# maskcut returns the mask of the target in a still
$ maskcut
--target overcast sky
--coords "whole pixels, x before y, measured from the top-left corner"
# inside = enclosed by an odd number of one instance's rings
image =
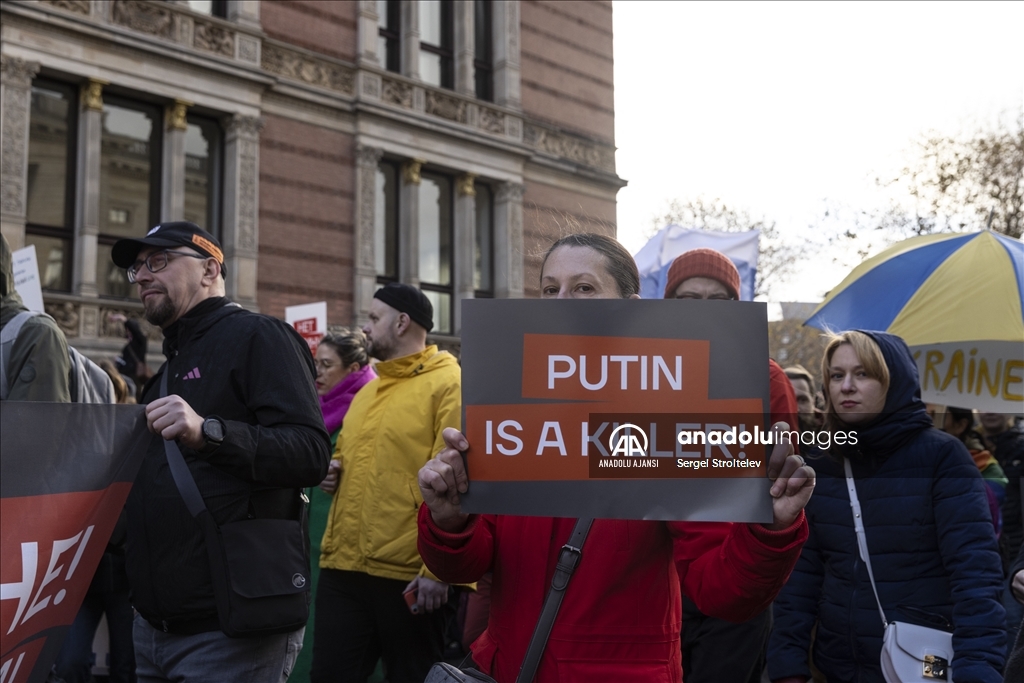
[[[630,0],[614,2],[617,172],[630,183],[618,193],[618,238],[634,253],[642,247],[656,215],[663,214],[671,198],[718,197],[728,203],[776,221],[782,233],[795,239],[812,234],[807,227],[820,217],[826,201],[855,209],[884,205],[875,177],[898,168],[915,138],[928,130],[956,133],[994,124],[1000,115],[1020,113],[1024,103],[1024,2],[906,3],[740,3],[646,2]],[[813,262],[799,264],[790,282],[773,292],[773,300],[817,300],[849,272],[833,266],[831,254],[823,253]]]

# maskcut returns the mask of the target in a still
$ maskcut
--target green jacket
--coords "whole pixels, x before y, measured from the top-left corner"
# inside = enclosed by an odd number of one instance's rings
[[[7,373],[10,390],[8,400],[27,401],[70,402],[69,384],[70,362],[65,336],[53,320],[45,316],[35,316],[25,322],[11,348]],[[14,287],[12,255],[8,242],[4,238],[0,250],[0,296],[0,330],[20,312],[27,310]]]

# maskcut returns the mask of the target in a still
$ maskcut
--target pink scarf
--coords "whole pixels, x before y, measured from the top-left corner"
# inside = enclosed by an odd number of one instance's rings
[[[320,396],[321,408],[328,433],[332,435],[341,427],[343,419],[356,393],[366,384],[377,377],[371,366],[367,365],[359,370],[351,373],[343,379],[325,395]]]

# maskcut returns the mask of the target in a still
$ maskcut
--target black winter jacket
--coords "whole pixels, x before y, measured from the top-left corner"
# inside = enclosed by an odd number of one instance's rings
[[[1008,479],[1005,498],[1002,505],[1003,531],[1000,537],[1000,543],[1004,566],[1008,568],[1018,555],[1024,543],[1024,509],[1022,509],[1021,478],[1024,473],[1024,429],[1018,424],[1000,433],[986,438],[992,445],[992,452],[1002,467]]]
[[[326,475],[331,449],[314,386],[315,368],[307,345],[291,327],[276,319],[247,311],[219,297],[205,300],[164,331],[164,353],[169,360],[145,387],[144,404],[158,399],[161,374],[168,371],[168,394],[178,394],[202,417],[218,416],[226,425],[224,442],[207,456],[181,445],[181,450],[209,510],[220,525],[248,518],[295,518],[300,487],[317,485]],[[182,624],[212,620],[217,615],[201,526],[189,514],[170,473],[162,439],[154,435],[127,502],[128,526],[126,556],[133,606],[150,621]]]

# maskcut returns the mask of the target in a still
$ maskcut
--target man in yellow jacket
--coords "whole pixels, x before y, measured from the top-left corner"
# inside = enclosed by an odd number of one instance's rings
[[[378,377],[358,391],[344,420],[327,478],[320,487],[334,496],[322,545],[316,606],[311,681],[365,682],[382,656],[390,683],[423,682],[432,663],[443,658],[443,619],[439,608],[447,601],[449,588],[426,570],[417,551],[417,513],[422,500],[417,483],[417,471],[444,447],[442,430],[461,425],[461,372],[455,357],[426,344],[426,335],[433,326],[432,304],[418,288],[394,282],[375,292],[365,332],[370,356],[381,360],[375,367]],[[414,589],[416,602],[408,606],[402,593]]]

